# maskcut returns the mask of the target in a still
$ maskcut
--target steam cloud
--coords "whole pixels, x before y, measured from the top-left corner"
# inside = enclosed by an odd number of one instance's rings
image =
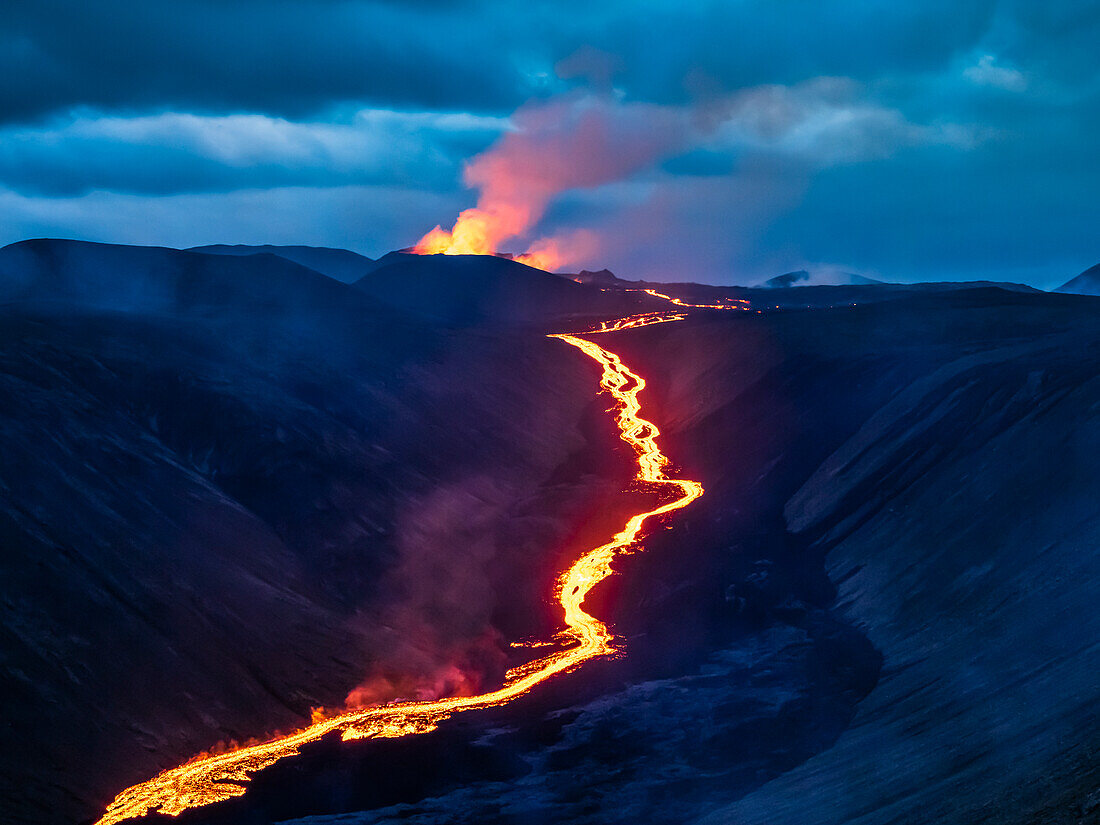
[[[513,128],[464,167],[464,182],[479,191],[477,206],[463,211],[450,231],[437,226],[413,247],[420,254],[494,254],[513,239],[526,238],[558,195],[571,190],[590,189],[625,180],[693,149],[727,161],[729,174],[721,176],[734,192],[740,187],[733,174],[736,158],[748,157],[752,168],[764,168],[759,161],[784,162],[808,169],[884,157],[906,147],[931,144],[970,148],[978,138],[972,128],[956,124],[922,125],[908,121],[901,112],[867,100],[860,85],[847,79],[820,77],[792,86],[771,85],[744,89],[678,106],[624,101],[611,90],[574,92],[526,104],[512,116]],[[547,270],[594,255],[598,240],[592,232],[572,232],[534,240],[519,260]]]
[[[375,663],[360,684],[347,695],[347,707],[360,707],[397,698],[424,699],[479,693],[486,684],[500,683],[506,666],[505,641],[490,621],[495,599],[486,568],[495,555],[494,532],[503,519],[510,495],[489,478],[477,478],[441,488],[408,504],[397,523],[400,562],[379,588],[391,597],[375,614],[359,616],[357,622],[371,637]]]
[[[477,206],[463,211],[450,232],[438,226],[418,242],[414,250],[423,254],[492,254],[508,241],[525,235],[543,216],[552,200],[565,191],[595,187],[627,178],[683,144],[688,131],[682,111],[647,104],[622,105],[611,96],[577,92],[523,106],[513,116],[514,129],[499,139],[491,148],[468,163],[464,171],[464,183],[480,191]],[[536,240],[519,260],[550,269],[594,252],[595,237],[582,231]]]

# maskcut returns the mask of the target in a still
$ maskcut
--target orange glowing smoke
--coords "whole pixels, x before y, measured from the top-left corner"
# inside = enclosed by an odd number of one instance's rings
[[[481,255],[495,254],[501,240],[511,235],[501,228],[508,223],[478,208],[471,208],[461,212],[453,229],[449,232],[438,225],[424,236],[412,249],[416,254]],[[515,261],[544,270],[553,270],[572,257],[564,253],[559,238],[548,238],[537,242],[525,253],[514,257]]]
[[[528,103],[512,114],[511,127],[487,150],[470,160],[463,169],[464,184],[478,191],[477,206],[463,211],[449,231],[438,225],[412,248],[419,254],[494,254],[504,249],[513,239],[527,237],[545,214],[550,204],[564,192],[593,188],[626,179],[682,145],[688,127],[681,113],[672,108],[641,104],[625,105],[613,95],[577,92]],[[518,260],[547,270],[583,260],[591,254],[590,248],[579,247],[577,234],[558,235],[533,242]]]
[[[416,254],[472,254],[477,255],[494,254],[503,240],[512,237],[522,231],[524,221],[521,214],[514,214],[511,209],[495,209],[491,211],[478,208],[471,208],[461,212],[453,228],[450,232],[438,226],[425,235],[412,249]]]
[[[414,253],[424,255],[438,254],[459,255],[497,255],[501,242],[510,235],[500,229],[502,222],[480,208],[470,208],[461,213],[453,229],[449,231],[437,226],[421,238],[412,249]],[[595,236],[587,230],[578,230],[534,241],[524,253],[512,257],[514,261],[551,272],[592,253],[595,247]]]
[[[497,213],[491,213],[478,208],[471,208],[461,212],[451,232],[438,225],[424,236],[412,249],[416,254],[481,255],[496,254],[501,242],[515,234],[507,229],[515,224],[515,217],[503,218]],[[537,240],[525,253],[515,256],[514,260],[532,267],[550,271],[577,257],[577,253],[567,251],[562,236]]]
[[[553,676],[573,669],[587,661],[614,652],[612,633],[604,623],[587,613],[582,606],[590,590],[613,572],[611,566],[618,554],[636,545],[647,520],[683,508],[703,494],[700,482],[667,476],[669,461],[657,445],[658,427],[640,416],[639,398],[646,381],[622,362],[619,356],[578,335],[551,335],[580,350],[602,366],[601,388],[616,400],[619,436],[636,451],[638,467],[637,478],[663,497],[663,504],[634,515],[610,541],[586,552],[557,579],[556,596],[562,608],[565,628],[553,639],[553,652],[508,671],[502,687],[479,695],[396,703],[346,711],[330,717],[317,712],[311,725],[294,733],[219,754],[205,755],[120,792],[97,823],[108,825],[156,811],[175,816],[192,807],[208,805],[242,795],[253,774],[285,758],[295,756],[303,746],[338,732],[344,741],[365,738],[390,738],[426,733],[455,713],[504,704],[526,693]],[[681,319],[673,313],[654,313],[609,323],[592,332],[610,331]]]
[[[536,241],[531,245],[526,253],[516,256],[515,260],[534,267],[550,271],[559,270],[562,266],[593,255],[598,245],[595,234],[585,229],[580,229]]]

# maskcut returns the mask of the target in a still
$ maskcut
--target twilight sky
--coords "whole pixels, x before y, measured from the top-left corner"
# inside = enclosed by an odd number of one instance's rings
[[[6,5],[0,33],[0,116],[0,244],[41,235],[176,246],[216,243],[301,243],[347,247],[374,256],[406,245],[476,202],[487,168],[538,184],[534,222],[514,245],[551,235],[575,239],[576,268],[608,266],[622,276],[748,284],[791,269],[835,267],[893,281],[990,278],[1054,287],[1100,260],[1100,5],[1093,0],[725,0],[555,0],[411,0],[407,2],[224,0],[37,0]]]

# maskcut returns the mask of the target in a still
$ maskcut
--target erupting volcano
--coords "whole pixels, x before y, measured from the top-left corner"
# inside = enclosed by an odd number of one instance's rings
[[[452,230],[448,231],[438,225],[419,240],[411,249],[413,253],[424,255],[442,254],[455,255],[500,255],[499,246],[502,241],[520,233],[523,222],[519,220],[523,213],[504,210],[485,210],[476,207],[462,211]],[[590,233],[579,231],[568,235],[540,239],[532,243],[526,252],[509,257],[520,263],[548,271],[553,271],[577,259],[592,244]]]
[[[591,189],[629,177],[680,143],[681,125],[648,109],[631,110],[627,118],[610,96],[577,93],[526,104],[512,115],[512,127],[487,150],[469,161],[463,169],[463,183],[479,192],[476,206],[462,211],[450,231],[439,225],[422,237],[411,250],[419,254],[498,254],[509,240],[529,238],[556,198],[569,191]],[[530,266],[550,270],[590,258],[596,250],[596,238],[589,230],[554,231],[528,242],[526,251],[513,259]]]
[[[501,239],[517,234],[506,229],[514,223],[515,218],[475,208],[462,211],[451,232],[438,225],[420,239],[412,249],[414,253],[424,255],[440,254],[457,255],[497,255],[497,245]],[[549,271],[554,270],[572,258],[563,249],[560,240],[552,238],[538,241],[525,253],[513,256],[514,260],[533,267]]]

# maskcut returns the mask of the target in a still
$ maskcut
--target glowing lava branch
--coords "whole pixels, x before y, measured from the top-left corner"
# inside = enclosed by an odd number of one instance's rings
[[[590,334],[611,332],[663,323],[678,321],[687,318],[687,314],[672,312],[648,312],[613,320],[601,322],[595,327],[582,334]]]
[[[622,530],[608,542],[587,552],[559,577],[555,593],[563,609],[565,628],[555,639],[569,646],[509,671],[501,688],[476,696],[396,703],[351,711],[320,720],[300,731],[217,755],[202,756],[119,793],[97,824],[108,825],[156,811],[175,816],[190,808],[208,805],[243,795],[253,774],[277,762],[298,754],[301,747],[338,731],[344,741],[365,738],[392,738],[429,732],[454,713],[500,705],[522,695],[555,675],[572,669],[591,659],[613,653],[613,637],[608,627],[581,607],[591,588],[611,574],[614,557],[635,545],[647,520],[685,507],[704,493],[700,482],[666,476],[669,461],[656,442],[660,430],[640,415],[639,393],[645,388],[645,380],[626,366],[617,355],[575,334],[551,335],[575,347],[602,366],[601,388],[616,399],[619,436],[636,451],[638,466],[637,479],[675,495],[657,507],[631,516]],[[682,319],[683,315],[652,313],[606,323],[594,332],[606,332]]]
[[[703,304],[686,302],[679,298],[667,295],[652,289],[647,288],[640,290],[651,296],[662,299],[681,307],[690,308],[699,308],[729,310],[736,309],[750,311],[750,303],[747,299],[735,298],[724,298],[725,303]]]

